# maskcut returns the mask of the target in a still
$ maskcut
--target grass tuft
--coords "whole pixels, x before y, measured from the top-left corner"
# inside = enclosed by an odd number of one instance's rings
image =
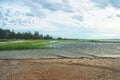
[[[13,43],[9,43],[9,42],[6,44],[0,44],[0,50],[16,50],[29,49],[42,49],[49,48],[48,44],[49,46],[49,43],[50,45],[49,40],[28,40],[30,41],[21,42]]]

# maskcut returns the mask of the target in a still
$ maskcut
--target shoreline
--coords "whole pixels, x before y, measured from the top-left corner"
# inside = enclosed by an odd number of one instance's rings
[[[55,58],[0,58],[0,60],[60,60],[64,59],[62,60],[67,59],[81,59],[79,60],[84,59],[120,59],[120,57],[64,57],[62,58],[59,57]]]

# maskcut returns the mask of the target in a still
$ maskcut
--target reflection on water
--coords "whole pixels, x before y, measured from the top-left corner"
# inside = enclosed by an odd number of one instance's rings
[[[64,58],[68,57],[73,58],[88,57],[120,57],[120,43],[103,43],[87,42],[62,42],[64,43],[59,43],[50,45],[51,48],[49,49],[34,49],[24,50],[20,50],[4,51],[0,51],[0,59],[22,59],[31,58],[35,59],[44,58]]]

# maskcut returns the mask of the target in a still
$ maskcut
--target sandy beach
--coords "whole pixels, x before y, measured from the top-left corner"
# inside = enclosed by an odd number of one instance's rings
[[[36,59],[16,60],[0,60],[0,80],[120,80],[120,58],[84,58],[76,59],[64,58],[62,59]]]

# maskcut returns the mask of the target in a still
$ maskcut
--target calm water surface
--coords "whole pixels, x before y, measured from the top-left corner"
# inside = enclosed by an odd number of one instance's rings
[[[63,43],[59,43],[50,45],[51,48],[49,49],[37,49],[21,50],[0,51],[0,59],[26,59],[33,58],[31,59],[47,58],[68,58],[66,57],[73,58],[88,57],[92,58],[93,57],[120,57],[120,43],[104,43],[88,42],[61,42]]]

